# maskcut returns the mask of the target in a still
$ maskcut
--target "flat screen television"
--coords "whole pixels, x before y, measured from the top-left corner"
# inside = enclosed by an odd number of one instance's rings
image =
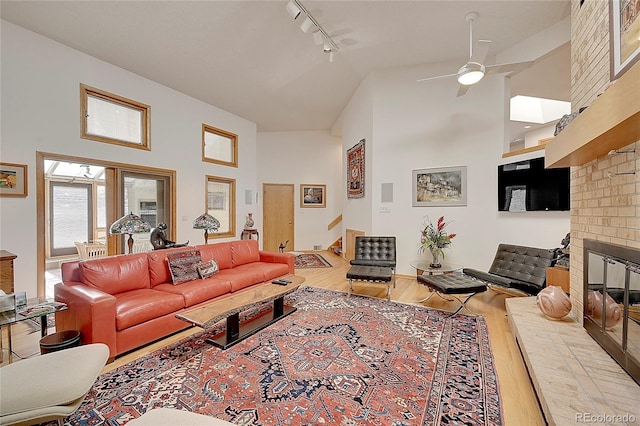
[[[570,209],[570,171],[569,167],[545,169],[544,164],[544,157],[506,164],[498,166],[498,210],[515,212],[534,211],[566,211]]]

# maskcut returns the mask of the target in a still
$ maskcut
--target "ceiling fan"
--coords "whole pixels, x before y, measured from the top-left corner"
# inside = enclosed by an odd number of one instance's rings
[[[534,61],[520,62],[491,65],[484,65],[484,61],[488,52],[490,40],[478,40],[474,50],[473,35],[473,22],[478,16],[478,12],[470,12],[465,15],[465,20],[469,25],[469,61],[461,67],[456,73],[425,78],[417,80],[419,82],[442,78],[457,77],[459,88],[457,95],[458,97],[464,95],[470,86],[480,81],[485,75],[490,74],[521,71],[533,65]]]

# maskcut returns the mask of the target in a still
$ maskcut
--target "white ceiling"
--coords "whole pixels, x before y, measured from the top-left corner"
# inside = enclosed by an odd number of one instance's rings
[[[259,131],[318,130],[330,129],[362,79],[374,69],[434,63],[454,60],[464,64],[468,56],[469,33],[464,17],[468,11],[477,11],[480,15],[474,23],[474,38],[491,39],[490,57],[566,18],[570,12],[570,0],[381,1],[301,1],[340,47],[333,64],[308,32],[304,34],[285,10],[286,1],[1,1],[0,16],[6,20],[257,123]],[[548,68],[543,73],[529,68],[527,80],[512,86],[520,93],[535,96],[535,81],[550,79]],[[568,49],[549,68],[568,81]],[[568,100],[569,89],[551,91],[555,99]],[[457,91],[456,79],[447,79],[437,84],[451,84],[453,97]]]

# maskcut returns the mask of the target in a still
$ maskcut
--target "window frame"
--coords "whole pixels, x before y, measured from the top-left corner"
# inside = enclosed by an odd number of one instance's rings
[[[203,123],[202,126],[202,161],[217,164],[238,168],[238,135]],[[232,145],[231,152],[233,157],[231,161],[226,161],[218,158],[206,157],[206,145],[205,138],[207,133],[211,133],[229,140]]]
[[[228,204],[228,216],[229,230],[226,232],[214,232],[209,234],[209,238],[220,238],[235,237],[236,233],[235,219],[236,209],[236,180],[231,178],[226,178],[217,176],[207,175],[205,179],[205,211],[213,216],[221,222],[223,222],[220,218],[220,213],[216,217],[216,212],[221,211],[217,209],[216,210],[209,208],[209,183],[225,184],[229,185],[229,195],[227,200]]]
[[[110,144],[151,151],[150,138],[150,106],[140,102],[136,101],[80,83],[80,100],[81,138]],[[105,101],[120,105],[125,108],[137,110],[141,112],[141,117],[142,140],[140,144],[132,142],[100,135],[91,134],[87,132],[88,100],[89,96],[101,99]]]

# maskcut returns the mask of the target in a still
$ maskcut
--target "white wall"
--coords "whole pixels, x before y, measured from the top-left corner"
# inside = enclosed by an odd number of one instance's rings
[[[342,223],[343,231],[343,249],[345,240],[345,229],[351,229],[363,231],[370,236],[374,230],[372,220],[372,208],[375,190],[372,186],[373,169],[369,166],[373,160],[373,148],[376,143],[373,139],[373,76],[369,75],[361,83],[343,111],[339,120],[342,121],[342,160],[345,165],[342,171],[342,185],[343,219]],[[363,139],[365,139],[365,185],[363,198],[347,199],[346,184],[346,151]]]
[[[295,216],[295,246],[289,245],[286,251],[299,250],[312,250],[317,244],[326,249],[341,236],[341,224],[328,231],[327,226],[342,213],[343,192],[342,181],[342,143],[340,138],[332,137],[328,131],[310,131],[308,132],[268,132],[258,133],[257,156],[260,160],[257,164],[258,184],[261,189],[263,183],[277,183],[294,184]],[[326,184],[326,208],[300,208],[300,184]],[[261,200],[256,209],[262,209]]]
[[[345,149],[354,143],[355,138],[346,136],[366,132],[368,124],[373,126],[368,140],[366,169],[368,189],[365,200],[359,200],[366,212],[356,211],[347,205],[344,210],[345,223],[355,223],[371,215],[371,227],[363,229],[370,235],[396,235],[398,247],[398,272],[402,274],[416,273],[408,264],[416,258],[428,259],[428,254],[418,255],[420,232],[426,216],[434,222],[443,214],[450,223],[448,230],[457,234],[450,250],[446,251],[446,261],[485,270],[489,267],[499,242],[554,248],[569,230],[569,212],[551,212],[499,213],[497,209],[497,167],[502,161],[503,142],[505,135],[505,93],[507,85],[501,76],[490,76],[470,89],[465,96],[458,98],[456,79],[417,83],[418,78],[441,73],[456,64],[439,64],[434,66],[420,66],[374,72],[346,108],[342,118]],[[412,207],[412,169],[466,165],[468,195],[467,206],[431,207]],[[393,183],[393,203],[380,203],[381,183]],[[511,157],[510,161],[516,161],[521,157]],[[381,212],[382,207],[390,212]]]
[[[85,157],[94,159],[177,170],[177,241],[189,240],[197,245],[203,242],[202,231],[192,229],[192,221],[205,210],[205,175],[214,175],[236,179],[237,200],[244,199],[244,189],[257,190],[256,127],[254,123],[67,47],[2,20],[1,31],[2,62],[1,67],[1,161],[28,165],[29,195],[25,198],[0,198],[0,247],[16,254],[15,269],[16,291],[26,291],[29,297],[36,296],[36,214],[35,171],[36,151]],[[88,85],[151,105],[151,152],[80,139],[79,83]],[[239,154],[239,168],[225,167],[201,161],[201,128],[202,122],[238,134]],[[236,227],[237,239],[249,209],[242,203],[237,203]],[[261,212],[257,212],[257,222],[261,222]]]

